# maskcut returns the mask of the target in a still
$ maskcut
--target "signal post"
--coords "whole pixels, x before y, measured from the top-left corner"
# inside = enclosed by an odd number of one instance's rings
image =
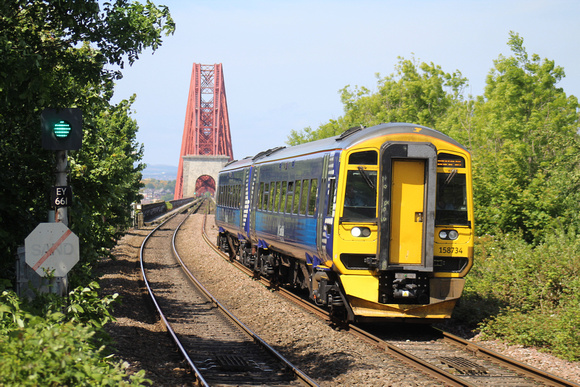
[[[19,278],[19,282],[33,281],[41,291],[48,291],[62,295],[66,294],[68,284],[67,273],[79,261],[78,237],[68,229],[68,214],[67,207],[71,205],[72,197],[72,190],[68,183],[67,171],[68,167],[68,151],[81,149],[82,142],[82,111],[77,108],[64,108],[60,109],[48,108],[41,113],[42,148],[55,151],[56,164],[55,173],[55,185],[50,189],[51,207],[55,209],[54,219],[49,219],[49,223],[41,223],[27,236],[25,244],[25,260],[29,268],[19,263],[18,268],[28,280],[24,281]],[[33,271],[41,277],[46,277],[48,273],[54,273],[47,284],[43,278],[33,280],[34,275]]]

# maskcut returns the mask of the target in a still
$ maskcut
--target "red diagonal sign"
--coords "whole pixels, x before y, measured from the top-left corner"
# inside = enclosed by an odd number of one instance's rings
[[[69,228],[66,231],[55,243],[41,258],[33,267],[32,269],[35,271],[47,260],[49,256],[53,254],[54,252],[64,241],[72,232]]]

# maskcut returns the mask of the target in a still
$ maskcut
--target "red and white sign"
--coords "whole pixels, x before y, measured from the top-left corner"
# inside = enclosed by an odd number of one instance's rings
[[[46,276],[47,271],[52,272],[55,277],[64,277],[79,260],[79,242],[78,238],[67,226],[62,223],[40,223],[28,236],[25,240],[25,260],[28,265],[41,276]]]

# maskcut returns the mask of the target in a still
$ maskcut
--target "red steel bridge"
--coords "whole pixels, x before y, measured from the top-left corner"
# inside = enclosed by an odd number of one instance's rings
[[[204,194],[208,192],[213,195],[216,185],[217,172],[229,161],[233,160],[233,155],[222,64],[207,65],[194,63],[191,78],[179,163],[174,199]]]

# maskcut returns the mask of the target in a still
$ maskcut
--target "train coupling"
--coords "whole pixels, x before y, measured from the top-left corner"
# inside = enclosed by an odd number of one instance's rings
[[[393,290],[393,297],[398,298],[410,298],[408,297],[417,298],[417,292],[418,288],[417,284],[413,283],[407,283],[407,279],[395,279],[392,286]]]
[[[408,272],[383,272],[379,278],[379,302],[386,304],[429,304],[429,280],[428,275],[424,273]]]

